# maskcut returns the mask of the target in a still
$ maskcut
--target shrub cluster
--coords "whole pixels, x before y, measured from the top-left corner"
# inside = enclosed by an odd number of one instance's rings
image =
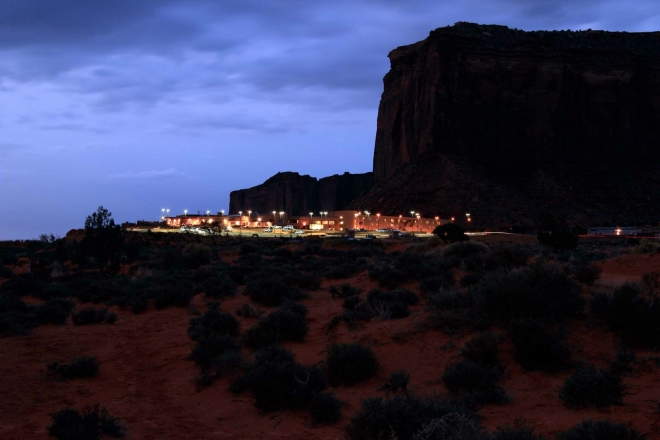
[[[92,308],[91,307],[82,309],[72,315],[72,321],[74,325],[110,324],[114,324],[117,318],[116,314],[109,312],[107,308],[100,309]]]
[[[29,333],[30,329],[36,326],[50,324],[61,325],[65,323],[76,303],[60,298],[51,299],[40,305],[36,306],[29,306],[20,298],[12,293],[0,292],[0,336],[6,336],[21,335]]]
[[[249,391],[254,397],[256,406],[263,411],[271,411],[289,409],[309,408],[312,412],[312,416],[315,423],[333,423],[338,420],[340,408],[344,405],[333,394],[321,393],[328,386],[321,370],[315,367],[306,367],[296,363],[292,353],[280,347],[270,346],[256,352],[254,361],[247,365],[242,376],[234,380],[231,385],[231,390],[237,393]]]
[[[256,325],[245,332],[243,336],[243,341],[246,346],[256,349],[261,348],[284,341],[302,341],[305,337],[309,329],[306,320],[307,308],[300,303],[292,302],[287,302],[274,311],[264,317],[260,318]]]
[[[382,320],[397,319],[405,318],[410,314],[408,306],[418,303],[419,297],[413,292],[409,290],[401,290],[385,291],[374,289],[368,293],[366,298],[369,306],[374,309],[377,314]]]
[[[400,369],[391,373],[389,377],[387,382],[383,385],[382,389],[393,392],[401,391],[407,394],[407,388],[409,381],[410,377],[407,371]]]
[[[575,280],[588,285],[592,285],[600,278],[602,273],[602,269],[592,263],[580,260],[573,263],[570,268],[572,274]]]
[[[280,276],[267,276],[265,275],[254,277],[247,282],[244,293],[249,296],[251,300],[266,306],[278,306],[287,301],[296,301],[307,297],[296,288],[289,285]]]
[[[591,311],[593,315],[607,321],[613,329],[619,333],[624,343],[629,346],[643,348],[660,349],[660,302],[652,297],[643,297],[642,292],[642,286],[637,283],[627,283],[614,289],[610,295],[602,293],[594,295],[591,305]]]
[[[61,364],[58,362],[54,362],[47,364],[47,370],[50,375],[56,378],[64,380],[78,378],[87,378],[94,377],[98,372],[99,364],[95,357],[79,357],[71,364]]]
[[[566,431],[557,434],[557,440],[645,440],[646,436],[631,428],[629,424],[616,423],[605,420],[597,421],[591,420],[587,420]]]
[[[362,401],[361,408],[354,414],[345,430],[347,440],[368,440],[397,438],[399,440],[412,440],[422,427],[426,426],[436,419],[440,419],[450,414],[457,414],[465,417],[469,420],[475,421],[476,417],[473,411],[465,405],[452,400],[437,397],[429,398],[398,394],[387,400],[380,398],[369,398]]]
[[[357,343],[353,344],[333,344],[328,347],[328,351],[326,364],[328,375],[328,379],[331,385],[336,386],[343,384],[348,385],[353,385],[372,377],[375,373],[378,367],[378,362],[371,348]]]
[[[509,332],[515,348],[515,358],[526,370],[539,370],[549,372],[559,371],[570,366],[570,346],[568,342],[568,328],[564,325],[558,325],[550,321],[532,318],[512,321]]]
[[[259,317],[263,315],[264,311],[255,307],[248,303],[247,303],[242,306],[236,309],[236,315],[241,317],[248,318],[252,318]]]
[[[71,408],[64,409],[54,414],[52,424],[47,428],[49,436],[55,437],[59,440],[97,440],[104,436],[119,438],[126,435],[119,425],[117,419],[109,415],[106,409],[102,407],[98,404],[85,407],[81,413]]]
[[[329,289],[332,298],[345,298],[358,295],[362,290],[349,284],[343,284],[338,287],[333,285]]]
[[[476,336],[469,340],[461,350],[461,353],[465,359],[483,364],[496,366],[499,365],[499,345],[499,339],[497,335],[491,332],[486,332],[477,336]]]

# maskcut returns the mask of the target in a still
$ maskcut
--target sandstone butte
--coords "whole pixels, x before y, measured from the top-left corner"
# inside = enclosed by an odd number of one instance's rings
[[[564,214],[570,222],[585,226],[597,224],[656,224],[660,211],[660,32],[635,33],[596,31],[524,31],[501,26],[461,22],[434,30],[425,40],[390,51],[391,70],[384,76],[384,89],[379,107],[373,166],[374,186],[347,204],[347,208],[378,210],[386,214],[396,214],[414,209],[423,214],[447,217],[471,211],[475,226],[496,227],[535,225],[546,213]],[[258,192],[268,191],[261,185]]]

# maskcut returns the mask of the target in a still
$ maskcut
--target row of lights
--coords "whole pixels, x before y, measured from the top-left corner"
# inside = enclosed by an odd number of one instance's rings
[[[164,221],[166,217],[170,217],[169,216],[170,209],[163,208],[161,209],[162,213],[161,220]],[[186,209],[183,210],[184,214],[184,217],[187,217],[187,214],[188,210]],[[206,214],[208,216],[210,216],[211,211],[207,209]],[[220,210],[221,213],[224,217],[225,210]]]

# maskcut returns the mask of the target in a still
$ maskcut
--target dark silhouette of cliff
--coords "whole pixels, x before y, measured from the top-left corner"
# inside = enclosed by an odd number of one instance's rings
[[[288,215],[306,215],[310,212],[331,211],[342,209],[360,195],[371,188],[373,184],[373,173],[354,174],[346,173],[318,179],[310,176],[292,172],[280,172],[270,178],[260,185],[251,188],[234,191],[230,193],[230,213],[235,214],[241,211],[251,210],[262,214],[274,211],[284,211]]]
[[[627,33],[596,31],[546,31],[526,32],[495,25],[461,23],[432,31],[426,40],[390,51],[391,68],[384,78],[384,89],[379,108],[374,157],[374,188],[351,205],[357,208],[396,212],[414,209],[427,215],[462,214],[468,210],[481,225],[534,223],[548,211],[562,211],[571,222],[657,223],[660,213],[660,180],[660,33]]]

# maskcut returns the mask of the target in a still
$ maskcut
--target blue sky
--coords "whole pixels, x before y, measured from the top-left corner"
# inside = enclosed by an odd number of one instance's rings
[[[65,234],[69,229],[83,227],[85,217],[101,205],[109,209],[118,222],[157,218],[162,207],[174,213],[227,209],[229,191],[257,185],[279,171],[294,171],[319,177],[346,172],[371,171],[378,105],[390,50],[426,38],[431,30],[461,21],[504,25],[521,29],[601,29],[617,31],[654,31],[660,29],[660,4],[647,0],[614,1],[516,0],[419,1],[181,0],[2,0],[0,6],[0,239],[35,238],[41,233]]]

